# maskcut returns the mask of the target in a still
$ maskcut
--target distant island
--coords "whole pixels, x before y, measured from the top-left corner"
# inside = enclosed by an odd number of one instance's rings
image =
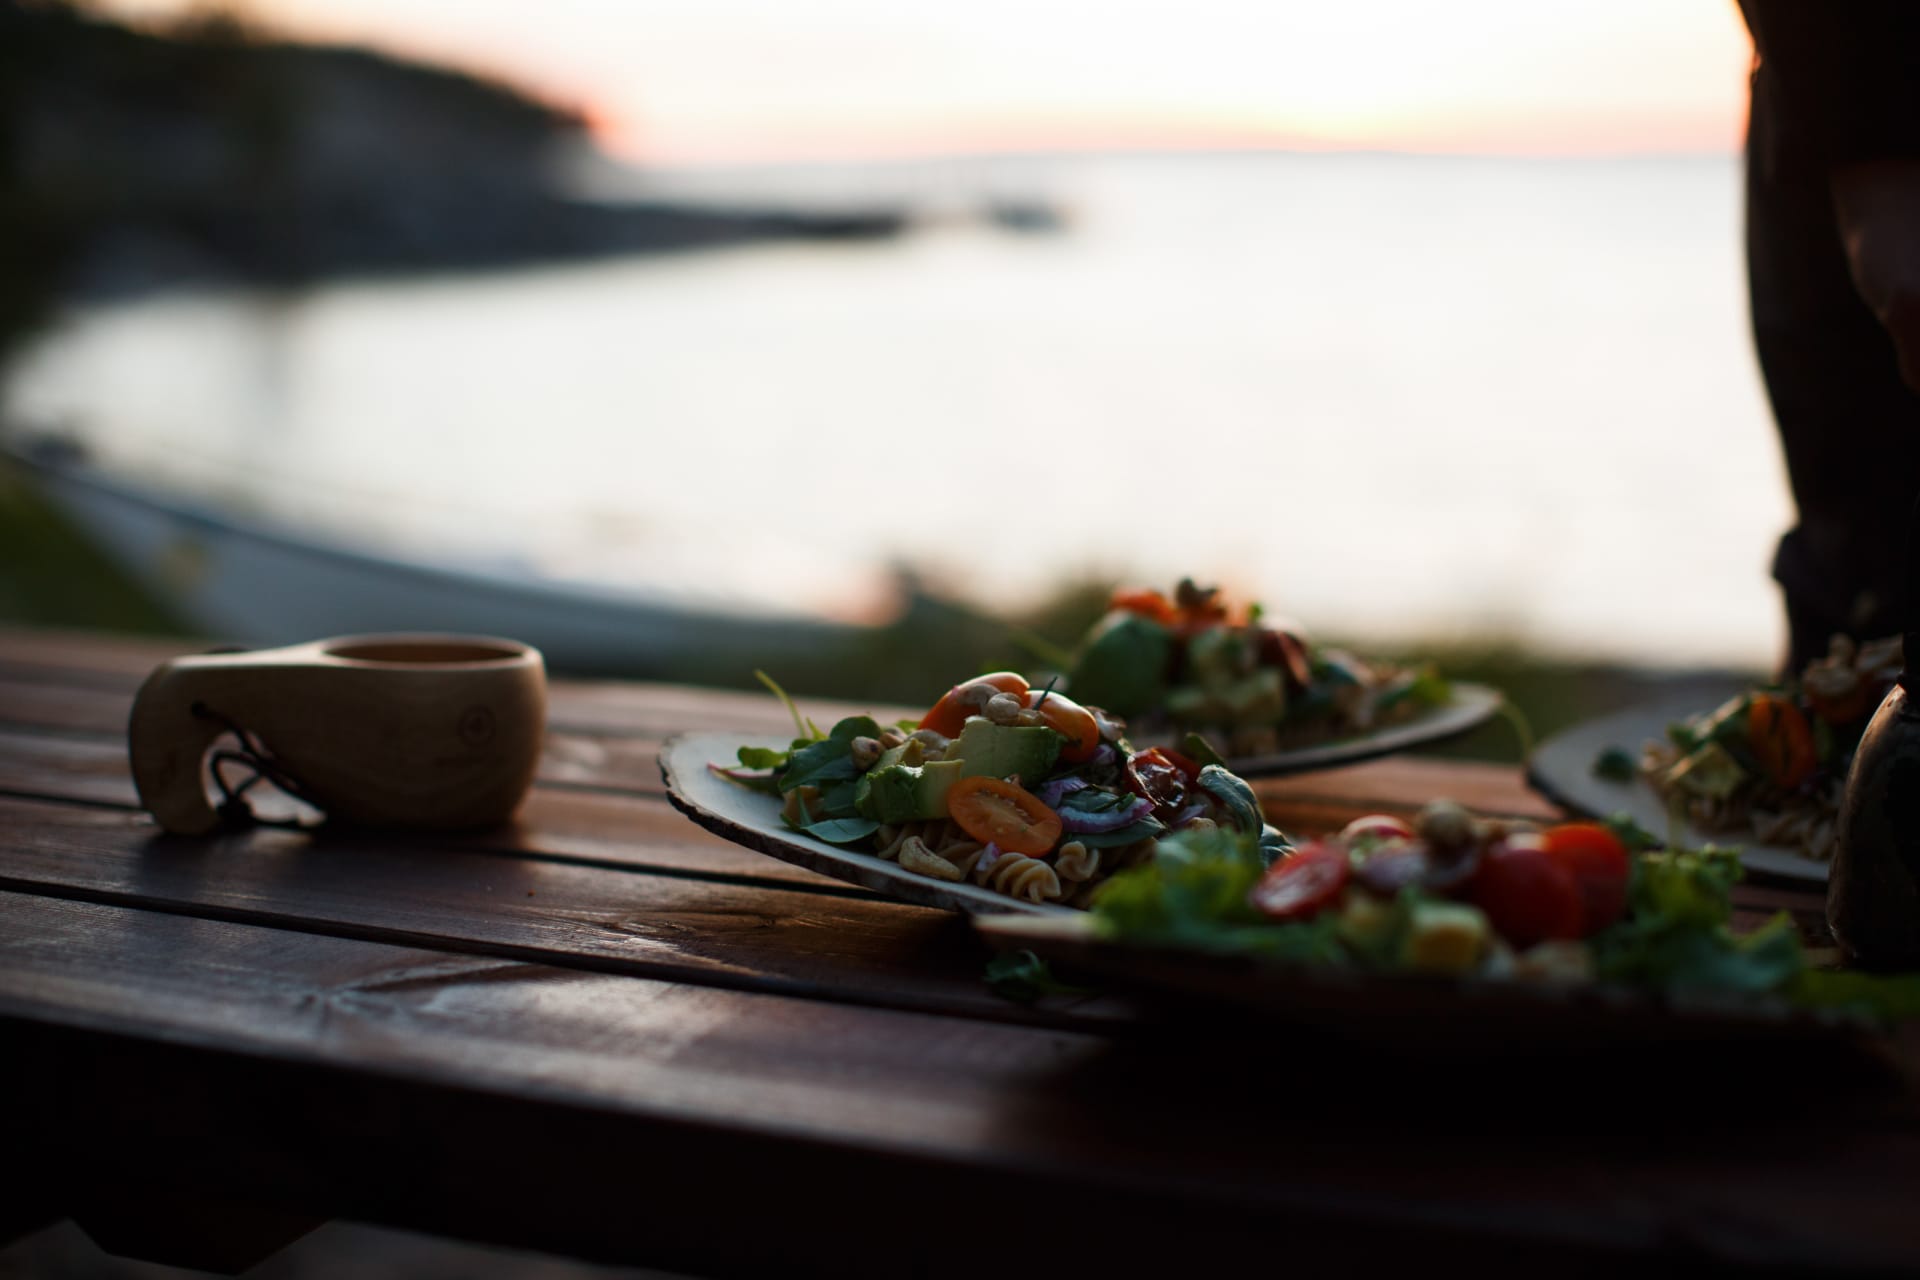
[[[899,208],[841,214],[646,203],[609,204],[571,199],[549,177],[558,153],[586,139],[579,114],[462,72],[410,63],[361,49],[306,45],[260,36],[231,18],[207,17],[151,32],[108,21],[70,0],[0,0],[0,352],[33,323],[53,296],[113,297],[186,284],[246,282],[293,286],[337,275],[460,269],[606,254],[689,250],[774,238],[863,238],[895,235],[909,220]]]

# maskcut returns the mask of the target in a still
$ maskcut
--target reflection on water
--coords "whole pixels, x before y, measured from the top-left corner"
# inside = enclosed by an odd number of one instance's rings
[[[1782,633],[1765,567],[1790,505],[1746,339],[1734,160],[1552,161],[1250,156],[1076,161],[1047,175],[1073,215],[1066,235],[1022,236],[952,224],[876,247],[789,246],[403,283],[341,284],[295,295],[177,297],[75,314],[17,365],[6,406],[19,419],[74,424],[112,466],[381,543],[523,555],[559,571],[657,584],[705,583],[764,598],[850,606],[868,597],[889,560],[924,562],[987,602],[1024,602],[1076,570],[1216,575],[1319,630],[1383,639],[1493,633],[1583,655],[1770,666]]]

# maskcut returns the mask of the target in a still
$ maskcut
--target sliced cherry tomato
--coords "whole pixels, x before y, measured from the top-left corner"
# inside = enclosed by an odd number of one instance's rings
[[[1580,937],[1584,912],[1582,896],[1573,874],[1547,854],[1539,843],[1498,843],[1482,856],[1469,890],[1470,901],[1486,913],[1495,930],[1515,946],[1526,947],[1547,939],[1574,939]]]
[[[1172,623],[1175,611],[1172,602],[1162,593],[1156,590],[1137,588],[1123,588],[1114,592],[1109,603],[1110,609],[1122,611],[1165,624]]]
[[[997,672],[973,678],[952,687],[920,721],[919,728],[929,729],[948,737],[958,736],[969,714],[976,714],[976,709],[961,704],[958,700],[959,691],[967,686],[984,682],[1003,692],[1024,698],[1030,686],[1023,676],[1010,672]]]
[[[1155,806],[1155,817],[1170,818],[1186,805],[1189,792],[1189,782],[1186,774],[1169,757],[1163,749],[1155,748],[1135,753],[1129,758],[1124,773],[1125,784],[1129,790],[1152,801]]]
[[[1037,710],[1044,722],[1068,740],[1060,753],[1063,760],[1075,763],[1087,760],[1097,751],[1101,741],[1100,725],[1092,712],[1059,693],[1030,689],[1025,696],[1027,705]]]
[[[1763,772],[1772,783],[1785,788],[1795,788],[1808,781],[1816,770],[1818,763],[1810,727],[1804,714],[1790,700],[1770,694],[1758,694],[1751,701],[1747,720],[1749,744]]]
[[[1310,918],[1337,901],[1352,875],[1351,863],[1345,849],[1332,843],[1314,842],[1299,847],[1274,864],[1251,892],[1249,900],[1254,907],[1271,918],[1282,920],[1301,920]]]
[[[1588,936],[1615,922],[1625,911],[1630,873],[1630,856],[1623,842],[1608,828],[1591,822],[1554,826],[1541,834],[1541,847],[1545,854],[1571,874],[1582,900],[1581,936]]]
[[[987,776],[959,778],[948,791],[948,814],[974,839],[995,844],[1003,850],[1030,855],[1042,855],[1051,850],[1063,833],[1061,818],[1037,798],[1014,783]]]

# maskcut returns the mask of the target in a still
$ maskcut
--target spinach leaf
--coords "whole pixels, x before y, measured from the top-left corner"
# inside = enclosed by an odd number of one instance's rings
[[[851,745],[854,738],[862,736],[878,737],[879,727],[871,717],[855,716],[839,721],[827,736],[817,741],[796,746],[786,767],[779,776],[779,787],[783,794],[803,785],[811,785],[826,790],[827,784],[857,778],[859,770],[851,758]]]
[[[1198,780],[1199,786],[1220,802],[1226,809],[1237,831],[1247,835],[1258,836],[1266,824],[1258,801],[1251,788],[1245,781],[1221,766],[1209,764],[1201,769]]]
[[[1597,755],[1591,767],[1593,774],[1605,780],[1622,783],[1631,783],[1637,777],[1637,763],[1632,753],[1619,746],[1608,746]]]
[[[1099,849],[1124,846],[1145,839],[1159,837],[1167,831],[1165,825],[1155,818],[1147,817],[1126,826],[1112,831],[1095,833],[1075,833],[1066,838],[1079,842],[1089,849]]]
[[[985,977],[990,988],[997,996],[1022,1004],[1031,1004],[1043,995],[1094,995],[1091,989],[1067,984],[1054,976],[1047,962],[1028,949],[998,954],[987,965]]]
[[[874,820],[856,817],[840,817],[827,819],[803,825],[799,829],[829,843],[838,844],[848,844],[863,840],[878,830],[880,824]]]

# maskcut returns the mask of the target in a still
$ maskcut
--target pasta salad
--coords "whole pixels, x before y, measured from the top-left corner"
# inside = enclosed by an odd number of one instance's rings
[[[1714,710],[1669,725],[1666,738],[1647,743],[1636,760],[1620,750],[1604,754],[1595,771],[1624,780],[1637,774],[1700,832],[1747,836],[1823,861],[1831,859],[1836,844],[1838,813],[1846,775],[1868,721],[1900,673],[1903,644],[1898,636],[1860,644],[1835,635],[1828,654],[1785,682],[1743,693]]]
[[[1251,787],[1221,764],[1203,740],[1190,740],[1186,751],[1134,748],[1120,720],[1010,672],[996,672],[953,686],[920,718],[883,726],[870,716],[847,717],[823,732],[794,711],[796,736],[786,750],[742,746],[736,767],[709,767],[740,784],[778,798],[785,825],[829,843],[858,849],[935,880],[972,883],[1023,901],[1083,907],[1114,872],[1149,861],[1159,840],[1173,832],[1232,831],[1271,858],[1288,846],[1285,837],[1265,820]]]

